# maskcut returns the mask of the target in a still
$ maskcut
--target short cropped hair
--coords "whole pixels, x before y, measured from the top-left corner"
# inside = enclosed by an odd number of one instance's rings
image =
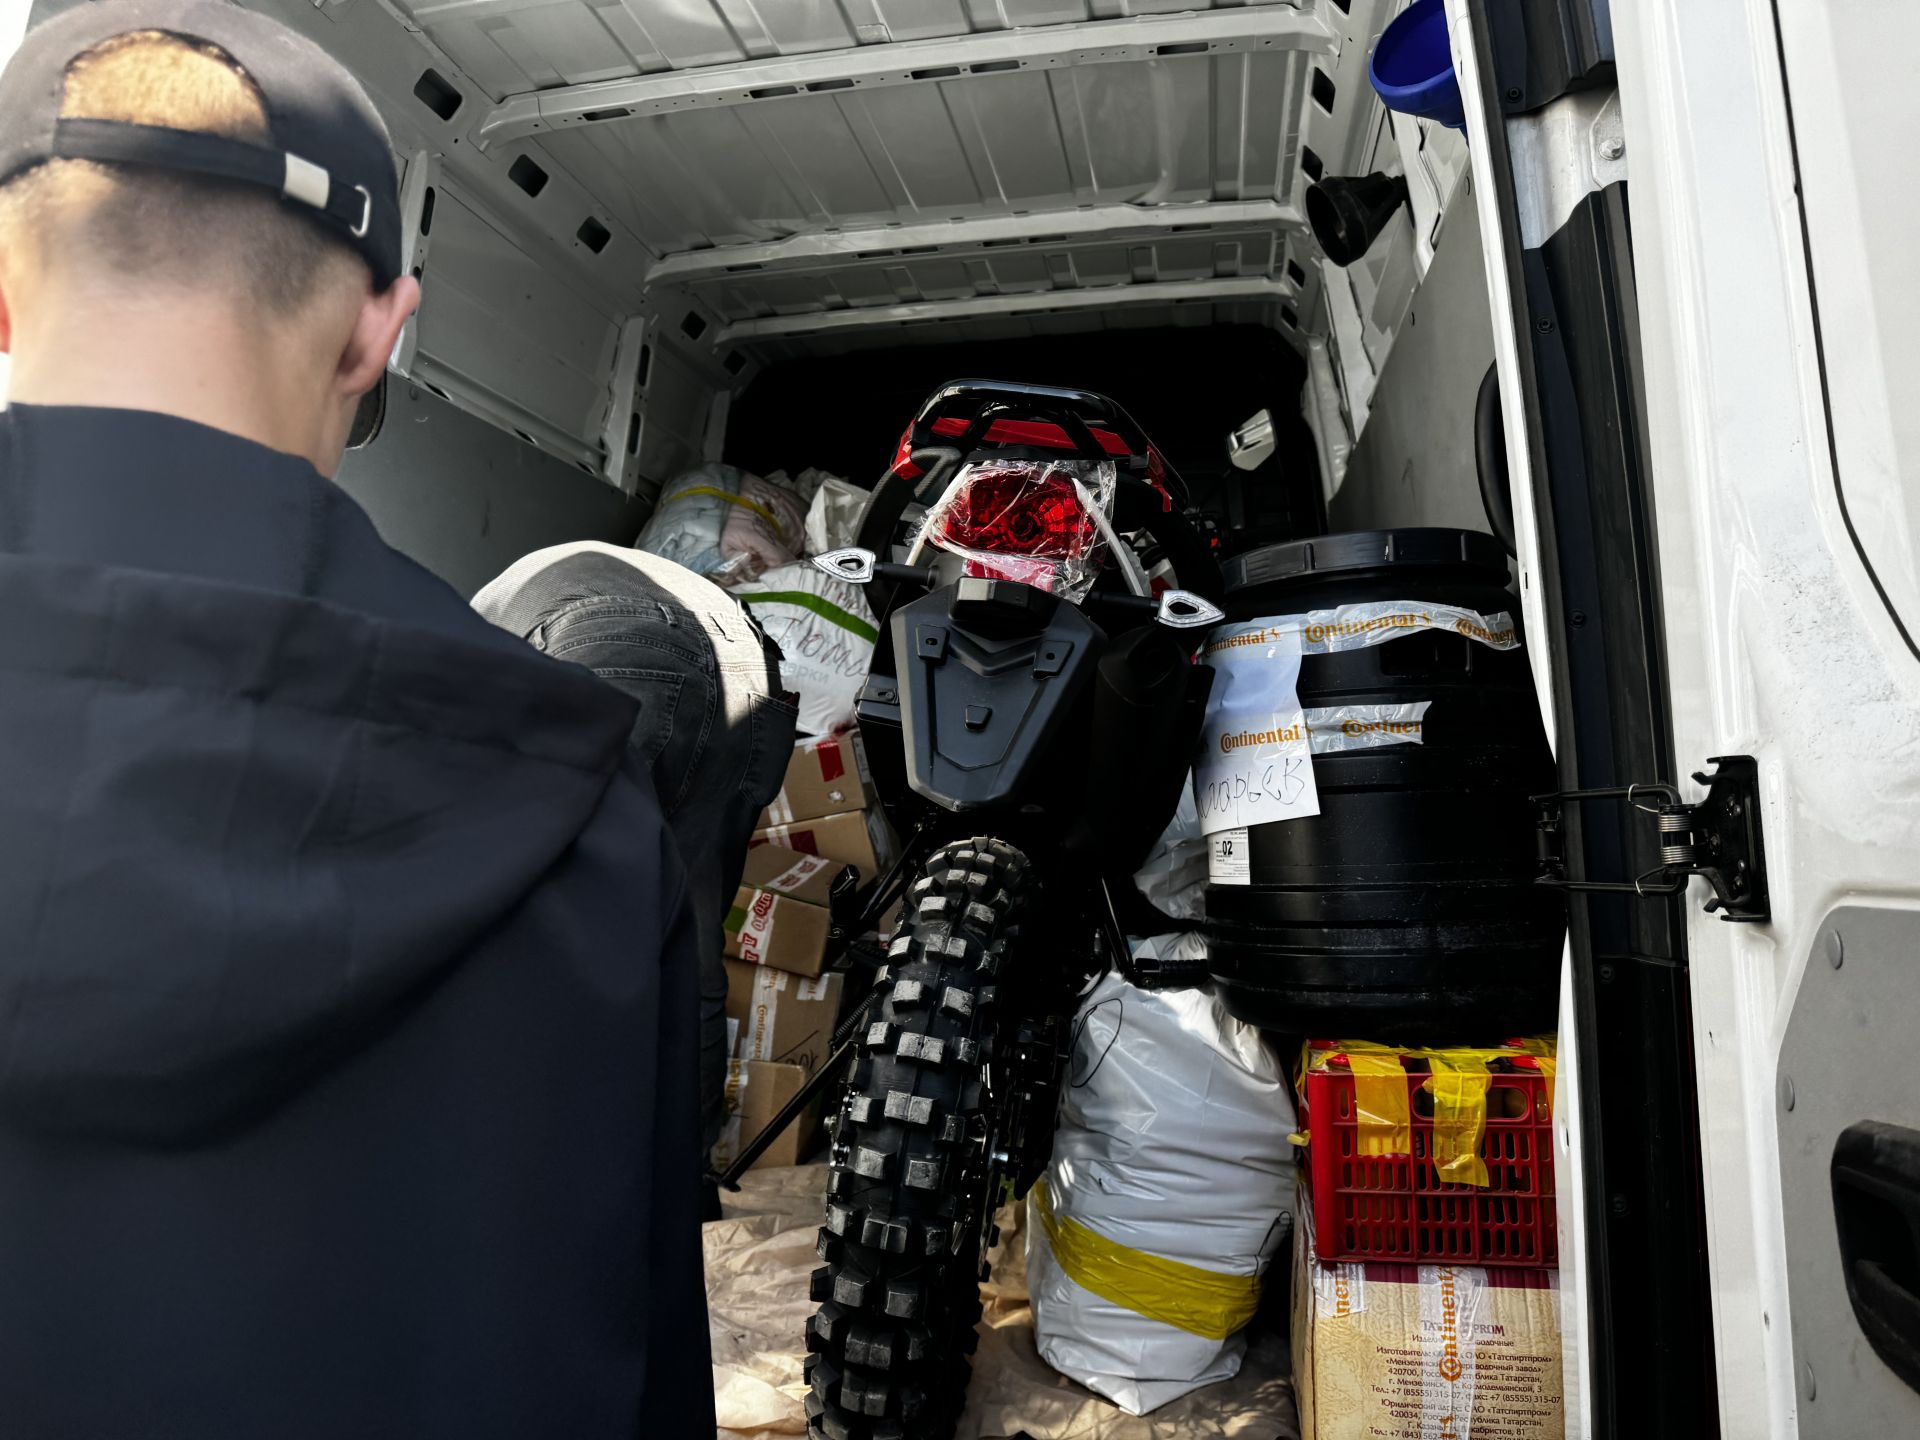
[[[257,186],[140,165],[57,159],[42,163],[0,187],[0,245],[34,245],[46,264],[91,266],[117,280],[222,294],[254,302],[283,317],[300,309],[327,284],[372,284],[365,262],[346,244]],[[116,120],[200,131],[263,144],[271,143],[266,104],[253,80],[222,48],[205,42],[150,29],[114,37],[75,58],[66,73],[61,116]]]

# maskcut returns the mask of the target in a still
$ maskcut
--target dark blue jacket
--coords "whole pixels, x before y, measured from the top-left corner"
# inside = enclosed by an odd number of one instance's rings
[[[647,780],[625,768],[633,705],[582,669],[547,659],[475,616],[453,591],[381,543],[364,513],[306,463],[192,423],[128,411],[18,407],[0,414],[0,1433],[8,1440],[461,1440],[712,1435],[712,1404],[697,1221],[695,952],[680,872]]]

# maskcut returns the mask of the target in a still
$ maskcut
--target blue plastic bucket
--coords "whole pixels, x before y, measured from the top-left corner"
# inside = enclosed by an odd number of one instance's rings
[[[1463,106],[1450,49],[1443,0],[1417,0],[1387,25],[1377,42],[1369,66],[1369,79],[1388,109],[1439,122],[1464,132]]]

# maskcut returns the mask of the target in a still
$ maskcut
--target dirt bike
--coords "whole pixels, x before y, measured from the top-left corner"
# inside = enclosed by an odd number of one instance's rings
[[[857,714],[876,788],[903,843],[903,860],[869,903],[875,914],[903,893],[904,909],[868,997],[841,1028],[851,1070],[831,1117],[830,1178],[808,1336],[809,1434],[829,1440],[946,1440],[961,1414],[997,1206],[1024,1194],[1045,1167],[1077,998],[1109,966],[1129,967],[1126,933],[1141,933],[1132,876],[1173,813],[1199,731],[1212,672],[1191,662],[1200,637],[1222,618],[1220,570],[1179,478],[1122,408],[1088,391],[964,380],[937,390],[915,418],[863,518],[858,545],[818,559],[826,573],[866,587],[882,631]]]

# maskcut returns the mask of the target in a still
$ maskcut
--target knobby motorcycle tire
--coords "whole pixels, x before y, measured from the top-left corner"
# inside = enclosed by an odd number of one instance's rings
[[[909,890],[907,913],[891,944],[880,1010],[868,1025],[840,1112],[819,1254],[824,1263],[812,1276],[812,1299],[822,1302],[808,1329],[809,1435],[817,1440],[948,1440],[961,1414],[981,1310],[978,1291],[988,1178],[980,1149],[984,1132],[982,1066],[990,1058],[1002,1007],[995,979],[1025,896],[1028,862],[1014,846],[978,838],[936,851]]]

